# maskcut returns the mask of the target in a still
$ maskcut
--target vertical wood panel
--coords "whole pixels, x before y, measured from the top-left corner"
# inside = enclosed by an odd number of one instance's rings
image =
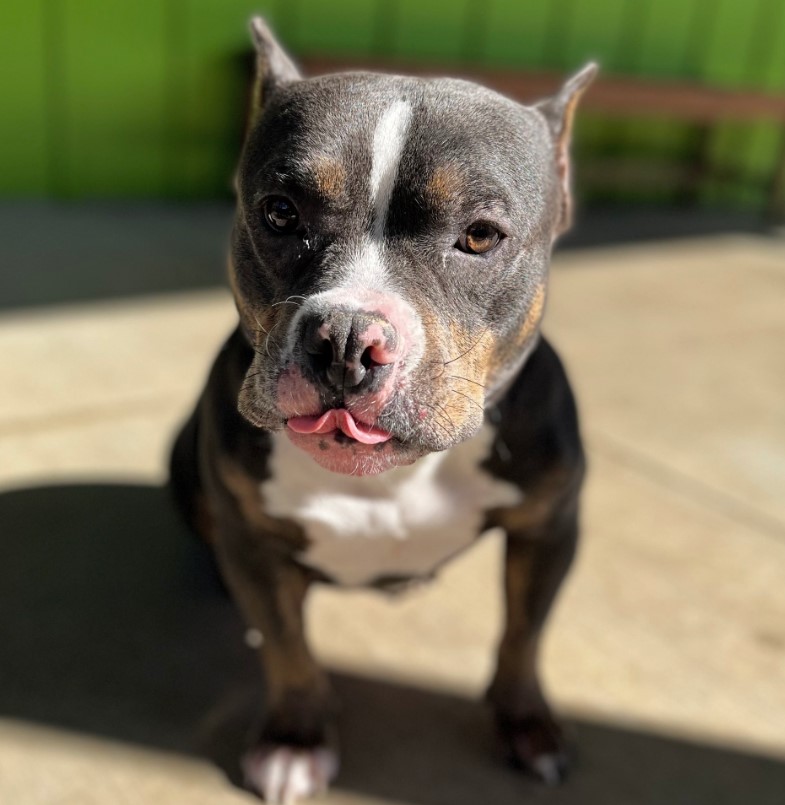
[[[607,73],[618,72],[628,61],[628,44],[633,47],[633,40],[637,39],[639,32],[624,31],[623,26],[630,7],[637,9],[642,5],[642,0],[622,0],[603,0],[602,4],[588,0],[573,3],[568,12],[569,16],[557,21],[557,32],[561,30],[561,36],[553,38],[549,46],[559,51],[559,64],[568,69],[591,59],[601,60]]]
[[[690,36],[695,4],[689,0],[638,0],[637,9],[633,9],[632,0],[627,0],[616,62],[625,74],[658,77],[673,77],[684,69],[686,52],[691,43]],[[621,151],[626,158],[649,159],[652,163],[677,164],[688,154],[692,136],[691,125],[675,120],[654,120],[648,118],[621,123],[617,120],[614,125],[622,127],[624,138]],[[658,187],[651,189],[649,199],[663,202],[674,201],[683,193],[678,187]],[[627,28],[636,27],[638,33],[633,37],[628,36]]]
[[[177,197],[224,196],[230,193],[233,170],[239,153],[247,106],[247,93],[253,62],[248,22],[253,14],[262,14],[276,30],[294,22],[297,14],[287,14],[285,21],[278,18],[283,6],[273,0],[233,0],[219,4],[211,0],[169,0],[167,34],[169,58],[167,74],[168,93],[166,171],[165,191],[167,195]]]
[[[290,45],[300,51],[307,51],[353,55],[368,55],[373,52],[377,34],[377,21],[381,3],[376,0],[341,0],[341,2],[328,2],[324,0],[299,0],[299,23],[295,45]],[[396,0],[387,0],[388,5]]]
[[[47,59],[44,50],[44,0],[5,0],[0,6],[0,102],[2,106],[0,117],[0,195],[40,196],[49,191],[46,104],[47,100],[46,71]]]
[[[152,0],[137,0],[133,3],[114,4],[99,0],[63,0],[64,84],[66,117],[62,134],[66,160],[68,194],[77,197],[155,196],[162,192],[165,148],[165,4]]]
[[[636,54],[631,54],[630,71],[642,76],[672,79],[688,73],[690,68],[689,60],[696,6],[695,0],[648,0],[648,7]],[[687,123],[671,120],[649,120],[639,124],[637,131],[638,140],[643,150],[676,161],[688,154],[693,135],[692,126]],[[670,196],[675,197],[677,191]]]
[[[478,13],[487,17],[484,24],[483,46],[479,55],[481,60],[490,65],[519,66],[544,66],[552,58],[548,46],[548,32],[549,12],[554,0],[530,0],[524,3],[510,3],[503,0],[493,0]]]
[[[629,24],[631,20],[637,22],[640,16],[647,8],[647,0],[605,0],[604,13],[599,13],[596,5],[586,0],[573,3],[569,18],[562,20],[559,30],[563,29],[562,59],[572,68],[574,64],[592,59],[601,64],[604,72],[614,74],[629,68],[631,61],[629,54],[640,35],[639,29],[630,34]],[[594,157],[601,161],[625,158],[635,140],[636,121],[614,119],[607,120],[598,115],[591,118],[580,131],[578,171]],[[620,194],[619,187],[600,187],[583,191],[593,193],[593,197],[605,201],[617,199]],[[578,172],[579,189],[583,186]]]
[[[710,84],[733,88],[740,88],[751,85],[750,66],[750,55],[755,33],[755,16],[759,11],[760,0],[752,0],[748,3],[739,3],[734,0],[715,0],[713,33],[701,65],[701,77]],[[721,172],[739,170],[742,166],[739,150],[739,143],[744,141],[750,127],[749,123],[728,122],[715,126],[709,145],[707,157],[711,168],[719,177],[708,180],[700,197],[706,202],[721,205],[750,202],[749,195],[739,183],[720,177]]]
[[[396,9],[397,17],[392,45],[393,54],[397,57],[414,59],[418,61],[453,62],[460,60],[465,43],[467,18],[470,6],[467,0],[434,0],[427,2],[420,0],[398,0]]]
[[[785,4],[780,0],[758,0],[753,35],[748,44],[749,51],[744,83],[762,89],[785,94]],[[738,134],[734,148],[730,147],[726,158],[733,160],[735,165],[749,177],[750,183],[744,194],[744,201],[756,207],[766,203],[769,189],[778,158],[783,134],[783,127],[769,122],[753,122]]]
[[[695,0],[655,0],[649,3],[646,18],[646,23],[637,53],[634,56],[636,70],[642,74],[654,77],[672,78],[687,75],[690,69],[689,50],[692,43],[691,39],[692,27],[696,6]]]

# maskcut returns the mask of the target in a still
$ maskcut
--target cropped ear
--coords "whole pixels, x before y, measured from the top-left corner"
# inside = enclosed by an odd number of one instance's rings
[[[559,221],[554,234],[554,238],[569,229],[572,222],[572,205],[570,157],[570,145],[574,114],[581,96],[595,78],[599,68],[593,61],[585,66],[568,80],[556,95],[536,105],[548,124],[554,144],[554,149],[561,192]]]
[[[257,121],[265,102],[271,91],[282,85],[296,81],[302,78],[297,68],[272,33],[264,19],[258,16],[252,18],[250,22],[251,35],[257,55],[256,62],[256,73],[251,104],[251,126]]]

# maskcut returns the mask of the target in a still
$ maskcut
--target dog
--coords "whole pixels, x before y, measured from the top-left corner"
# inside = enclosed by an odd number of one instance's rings
[[[250,23],[258,60],[250,118],[236,180],[237,205],[228,268],[240,322],[220,351],[195,411],[178,436],[171,458],[171,485],[186,520],[212,547],[224,581],[250,629],[264,640],[259,650],[269,703],[261,733],[242,761],[248,784],[270,802],[290,802],[324,791],[338,770],[334,702],[328,679],[310,653],[303,631],[303,601],[315,582],[392,590],[426,578],[492,527],[505,530],[506,623],[487,697],[510,760],[549,783],[561,781],[567,766],[564,737],[541,692],[536,660],[543,624],[575,551],[584,460],[574,399],[559,357],[540,334],[552,242],[571,225],[569,144],[574,110],[598,68],[590,63],[551,98],[527,107],[467,81],[350,73],[304,79],[261,18]]]

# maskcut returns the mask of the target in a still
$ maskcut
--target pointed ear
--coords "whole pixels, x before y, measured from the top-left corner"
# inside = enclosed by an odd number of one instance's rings
[[[556,95],[536,105],[548,124],[554,144],[554,151],[561,192],[561,204],[559,220],[554,237],[568,230],[572,221],[572,199],[570,173],[570,147],[573,119],[578,102],[597,74],[599,67],[593,62],[585,66],[568,80]]]
[[[252,38],[257,55],[256,62],[256,74],[251,105],[251,126],[258,120],[265,101],[272,90],[279,86],[296,81],[302,78],[297,68],[272,33],[264,19],[258,16],[252,18],[250,22],[250,29]]]

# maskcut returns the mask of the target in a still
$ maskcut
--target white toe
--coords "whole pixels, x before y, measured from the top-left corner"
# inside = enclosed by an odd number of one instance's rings
[[[558,759],[552,755],[543,754],[535,758],[531,764],[533,768],[547,785],[555,786],[561,782],[562,776]]]
[[[247,783],[263,796],[266,801],[272,805],[292,805],[301,800],[326,791],[330,781],[337,775],[338,759],[335,752],[324,747],[305,749],[286,746],[267,745],[258,748],[248,753],[243,760],[243,769]]]

